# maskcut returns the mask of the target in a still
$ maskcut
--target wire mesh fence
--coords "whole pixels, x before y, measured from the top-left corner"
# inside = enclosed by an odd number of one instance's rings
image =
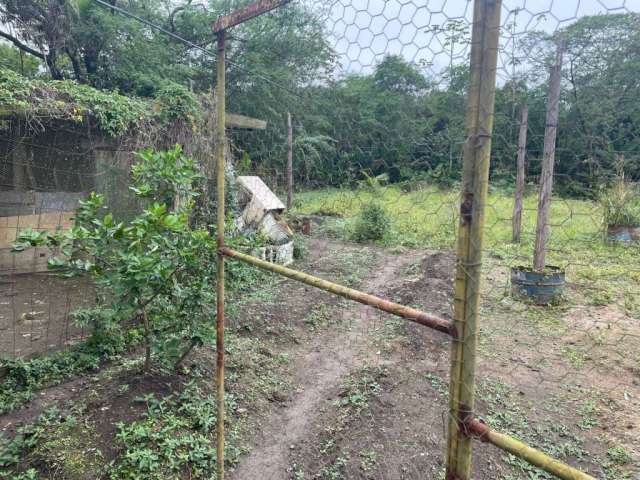
[[[637,412],[640,401],[640,257],[638,248],[640,221],[637,94],[640,35],[638,7],[627,1],[502,1],[494,105],[481,111],[494,126],[473,140],[491,141],[491,160],[486,197],[477,208],[484,208],[482,262],[460,256],[460,226],[465,222],[465,150],[473,147],[467,110],[473,77],[469,65],[472,49],[473,3],[465,0],[416,1],[340,0],[315,5],[298,1],[232,32],[227,43],[227,110],[246,116],[242,128],[228,128],[228,160],[237,179],[228,211],[234,218],[231,230],[264,234],[267,245],[252,255],[289,265],[301,244],[311,250],[302,264],[320,276],[459,323],[464,306],[476,307],[454,279],[481,267],[479,285],[472,276],[470,290],[479,290],[479,327],[455,338],[451,353],[447,339],[415,325],[407,325],[370,307],[350,308],[328,300],[278,313],[294,326],[303,321],[312,329],[328,322],[339,334],[330,343],[336,359],[312,358],[329,371],[325,381],[338,381],[364,367],[364,391],[381,389],[387,409],[363,410],[355,423],[335,423],[336,430],[317,433],[327,449],[295,452],[291,478],[330,478],[334,471],[346,478],[445,478],[446,423],[489,440],[481,424],[467,425],[451,412],[474,414],[492,429],[509,434],[599,479],[635,478],[640,451]],[[23,140],[3,139],[1,222],[5,252],[21,227],[64,228],[78,197],[93,189],[114,193],[113,201],[122,201],[128,175],[120,162],[98,161],[94,152],[73,146],[31,147]],[[16,254],[3,253],[2,321],[5,328],[1,353],[17,356],[56,349],[85,335],[70,323],[69,313],[90,298],[90,287],[69,285],[33,270],[40,263],[37,250],[24,262],[29,272],[19,272]],[[523,459],[523,447],[503,443],[504,454],[476,444],[473,478],[552,478]],[[455,356],[467,347],[477,351],[477,376],[460,379],[457,389],[476,399],[476,405],[446,404],[451,366],[465,363]],[[554,66],[559,75],[559,101],[550,101]],[[232,328],[249,328],[246,319],[231,317]],[[468,237],[466,251],[478,249],[477,237]],[[310,294],[287,283],[293,297]],[[343,390],[362,392],[357,378]],[[258,222],[253,198],[263,200]]]
[[[478,389],[478,418],[602,479],[633,474],[634,468],[616,463],[616,453],[638,454],[633,410],[637,404],[638,283],[637,230],[618,225],[611,213],[637,210],[637,132],[633,121],[635,80],[626,73],[633,63],[632,42],[638,41],[636,8],[624,2],[503,2],[500,29],[490,171],[485,221],[480,309],[480,331],[466,334],[464,344],[478,344],[478,387],[462,384],[461,390]],[[233,135],[239,175],[258,175],[284,200],[289,182],[294,187],[291,221],[335,242],[377,243],[387,248],[387,255],[412,255],[424,248],[450,255],[458,243],[464,148],[468,140],[465,115],[470,83],[469,62],[473,8],[470,2],[333,2],[319,11],[318,23],[325,27],[336,62],[309,83],[281,92],[293,117],[293,140],[288,140],[286,114],[271,117],[267,130]],[[429,311],[436,295],[447,299],[438,312],[453,320],[455,301],[464,301],[450,286],[406,294],[404,301]],[[424,254],[423,264],[416,263],[416,288],[440,278],[430,263],[432,253]],[[520,475],[544,476],[514,455],[504,459]],[[559,101],[549,99],[554,65],[559,75]],[[287,180],[287,149],[293,153],[293,182]],[[448,382],[448,368],[443,365],[429,374]],[[451,282],[457,265],[452,260],[443,269]],[[478,477],[492,475],[476,464]],[[544,252],[544,262],[533,265]]]

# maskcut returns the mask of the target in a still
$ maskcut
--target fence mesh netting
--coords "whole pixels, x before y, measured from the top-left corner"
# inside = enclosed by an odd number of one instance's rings
[[[640,177],[640,7],[625,0],[503,1],[489,188],[487,199],[476,391],[478,415],[495,429],[517,437],[563,461],[603,479],[635,478],[640,449],[640,196],[637,183]],[[261,231],[269,245],[252,253],[285,263],[294,258],[298,269],[448,318],[453,318],[456,254],[468,90],[473,3],[465,0],[340,0],[329,2],[297,2],[233,30],[228,41],[228,111],[254,120],[228,128],[229,158],[237,184],[229,209],[234,228]],[[311,331],[328,327],[339,333],[331,341],[337,357],[314,361],[337,364],[321,385],[356,369],[362,375],[343,384],[346,395],[382,395],[384,412],[363,408],[356,421],[335,420],[333,431],[317,430],[324,449],[292,450],[291,478],[443,478],[450,339],[366,307],[352,306],[274,276],[268,291],[239,300],[229,322],[237,330],[272,329],[282,335],[302,324]],[[0,131],[0,259],[4,273],[0,279],[0,354],[15,357],[46,353],[78,340],[86,333],[71,322],[70,312],[91,300],[91,285],[48,275],[45,251],[9,252],[21,228],[66,228],[78,199],[97,188],[127,211],[136,207],[119,194],[128,190],[128,164],[114,152],[89,148],[71,132]],[[514,456],[478,445],[473,478],[552,478]],[[557,127],[549,218],[539,226],[539,193],[549,127]],[[259,177],[283,203],[265,195],[263,224],[256,227],[252,201],[263,185],[250,177]],[[542,229],[546,234],[544,269],[534,269],[534,250]],[[561,66],[559,102],[548,102],[553,66]],[[267,308],[279,289],[306,301],[284,301],[280,309]],[[249,314],[242,306],[253,301],[267,305],[265,313]],[[356,442],[369,447],[354,452]]]

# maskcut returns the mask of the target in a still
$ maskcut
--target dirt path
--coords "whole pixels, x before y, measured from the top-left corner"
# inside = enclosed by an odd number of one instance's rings
[[[318,334],[313,341],[302,348],[294,361],[294,383],[297,387],[280,409],[270,416],[257,436],[254,449],[242,459],[230,478],[237,480],[252,479],[272,480],[288,478],[289,450],[308,434],[319,415],[320,408],[345,377],[355,369],[363,365],[376,354],[370,346],[367,333],[370,323],[379,318],[379,312],[368,306],[347,302],[335,315],[341,317],[340,327],[329,329]],[[399,271],[414,260],[413,256],[390,256],[377,259],[368,277],[361,286],[362,290],[382,296],[397,277]],[[331,244],[315,240],[310,248],[314,256],[322,256]]]

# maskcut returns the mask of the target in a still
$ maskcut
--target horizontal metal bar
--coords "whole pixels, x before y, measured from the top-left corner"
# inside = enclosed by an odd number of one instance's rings
[[[305,273],[284,267],[234,250],[227,247],[220,248],[222,254],[271,272],[279,274],[292,279],[358,302],[417,323],[450,335],[455,338],[456,332],[453,322],[431,314],[409,307],[382,299],[373,295],[367,294],[354,289],[321,279]]]
[[[555,459],[507,435],[496,432],[492,430],[485,424],[476,419],[471,419],[465,423],[466,431],[477,437],[482,441],[489,443],[520,458],[537,467],[563,480],[596,480],[595,478]]]
[[[291,1],[292,0],[259,0],[227,15],[221,16],[216,20],[213,26],[213,32],[216,33],[227,29],[279,7]]]

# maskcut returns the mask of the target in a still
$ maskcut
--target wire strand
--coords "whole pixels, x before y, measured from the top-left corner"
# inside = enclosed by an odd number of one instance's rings
[[[175,33],[148,20],[132,13],[116,5],[112,5],[102,0],[93,0],[93,1],[106,8],[117,12],[125,16],[135,20],[149,27],[167,35],[176,40],[188,46],[212,57],[216,58],[217,54],[213,51],[196,44]],[[227,59],[227,62],[245,73],[253,75],[301,100],[303,97],[284,86],[274,81],[265,75],[242,66],[231,60]]]

